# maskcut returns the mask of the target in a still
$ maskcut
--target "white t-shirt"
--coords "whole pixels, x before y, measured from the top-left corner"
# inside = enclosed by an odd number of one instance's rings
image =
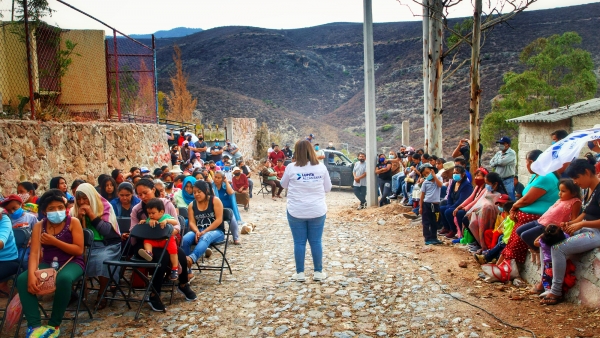
[[[316,151],[316,155],[319,157],[320,156],[325,156],[325,154],[324,150],[320,149]],[[319,161],[322,165],[324,162],[324,157],[323,159],[319,159]]]
[[[298,167],[294,162],[287,166],[285,171],[281,180],[281,185],[288,190],[287,199],[287,210],[292,217],[303,219],[308,219],[320,217],[326,214],[327,208],[325,198],[325,193],[331,191],[332,186],[328,171],[324,164],[312,165],[309,164],[303,167]]]

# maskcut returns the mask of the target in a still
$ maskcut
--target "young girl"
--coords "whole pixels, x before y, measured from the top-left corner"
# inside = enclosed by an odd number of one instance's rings
[[[170,215],[165,213],[165,206],[161,199],[153,198],[147,204],[148,219],[140,221],[140,224],[147,223],[153,228],[158,224],[162,229],[168,224],[174,225],[174,226],[180,223]],[[179,276],[178,267],[179,269],[177,244],[174,236],[171,236],[167,248],[171,263],[171,269],[170,280],[178,280]],[[138,255],[148,261],[153,261],[153,248],[164,248],[166,244],[167,240],[152,240],[144,239],[143,244],[144,248],[138,251]]]
[[[538,220],[527,223],[523,225],[516,230],[517,235],[528,245],[532,254],[532,262],[539,263],[539,251],[534,245],[535,240],[544,233],[545,227],[552,223],[557,224],[575,219],[580,213],[581,209],[580,188],[576,185],[572,179],[562,179],[559,184],[559,198]],[[541,292],[541,288],[536,289]]]
[[[542,267],[542,278],[538,287],[546,290],[540,294],[540,297],[545,297],[550,291],[552,284],[553,275],[551,250],[552,246],[561,242],[569,237],[560,227],[554,224],[550,224],[545,228],[544,233],[535,240],[535,246],[541,248],[543,256]],[[574,264],[569,260],[567,263],[567,267],[566,274],[563,285],[563,294],[567,292],[575,283],[575,277],[570,275],[576,270]],[[535,290],[531,293],[535,294],[538,290]]]

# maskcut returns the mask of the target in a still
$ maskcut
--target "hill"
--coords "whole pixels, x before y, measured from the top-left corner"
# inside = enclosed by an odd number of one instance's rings
[[[167,38],[177,38],[186,36],[194,34],[203,31],[202,29],[198,28],[177,27],[169,30],[159,30],[154,33],[156,39]],[[152,34],[133,34],[129,36],[135,39],[151,39]]]
[[[362,23],[334,23],[310,28],[283,30],[275,30],[250,27],[221,27],[173,40],[182,50],[185,71],[189,74],[190,89],[198,98],[205,120],[220,121],[227,116],[242,116],[255,117],[271,126],[285,120],[298,130],[298,136],[314,131],[319,136],[356,146],[350,150],[364,148],[363,51]],[[384,132],[378,129],[379,147],[396,146],[400,143],[400,123],[409,119],[411,126],[411,144],[420,145],[423,141],[421,62],[421,22],[375,23],[374,28],[377,104],[377,123],[379,127],[390,123],[393,128]],[[506,25],[498,27],[489,33],[482,49],[482,114],[489,112],[491,99],[498,94],[504,72],[521,70],[517,55],[525,46],[537,38],[570,31],[577,31],[583,38],[583,48],[591,52],[596,63],[600,66],[600,37],[596,28],[600,22],[600,3],[555,9],[525,12],[517,16]],[[444,106],[443,121],[445,154],[449,153],[459,139],[468,134],[469,78],[467,65],[444,83]],[[170,90],[169,75],[173,70],[171,42],[159,46],[157,59],[159,75],[159,90]],[[466,49],[459,54],[458,61],[471,55]],[[326,134],[321,133],[320,128],[327,130]],[[451,20],[451,25],[461,19]]]

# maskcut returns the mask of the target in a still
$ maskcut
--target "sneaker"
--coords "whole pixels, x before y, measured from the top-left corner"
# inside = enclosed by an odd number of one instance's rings
[[[173,269],[175,270],[171,270],[171,272],[169,278],[171,281],[175,281],[179,279],[179,274],[178,269]]]
[[[195,292],[190,288],[189,283],[187,283],[182,287],[183,286],[178,286],[177,290],[185,297],[187,301],[193,301],[197,299],[197,296]]]
[[[414,212],[407,212],[409,213],[404,213],[402,214],[405,218],[414,220],[418,218],[418,214],[417,216]]]
[[[28,327],[26,332],[26,336],[24,337],[29,338],[30,338],[32,334],[35,330],[39,329],[39,327],[35,328],[31,327]]]
[[[441,245],[444,243],[442,242],[437,239],[431,241],[432,243],[430,244],[435,245]]]
[[[452,244],[460,244],[461,238],[457,238],[452,240]]]
[[[387,198],[391,200],[394,200],[398,198],[395,194],[388,196]]]
[[[151,295],[148,300],[149,304],[153,311],[160,312],[165,312],[166,310],[166,308],[160,299],[161,298],[157,295]]]
[[[443,228],[443,230],[442,228],[439,232],[438,230],[438,234],[442,235],[446,234],[450,232],[448,229]]]
[[[305,276],[304,272],[300,272],[302,273],[297,273],[293,275],[292,274],[291,281],[301,282],[304,282],[305,280]]]
[[[487,262],[484,255],[482,255],[474,254],[474,257],[478,264],[479,263],[481,265],[486,264]]]
[[[207,248],[205,252],[204,257],[207,259],[211,257],[212,255],[212,250],[209,248]]]
[[[475,247],[469,248],[469,252],[473,253],[477,253],[480,249],[481,251],[481,248],[477,246],[478,247]]]
[[[26,337],[31,338],[54,338],[59,336],[60,334],[60,330],[61,329],[46,325],[42,326],[35,329],[28,328],[27,334]]]
[[[315,271],[313,277],[313,281],[320,281],[324,280],[327,276],[326,273],[322,272],[319,272]]]
[[[152,252],[149,252],[142,248],[138,250],[138,255],[142,258],[148,261],[152,261],[153,260],[153,256]]]
[[[359,204],[359,205],[356,210],[360,210],[364,209],[364,205],[363,204]]]
[[[452,231],[449,231],[449,232],[445,234],[445,237],[449,239],[453,239],[456,235],[456,232]]]

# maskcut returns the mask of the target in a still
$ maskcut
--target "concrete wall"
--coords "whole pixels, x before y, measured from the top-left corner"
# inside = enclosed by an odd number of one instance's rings
[[[109,174],[115,168],[128,170],[132,166],[146,166],[152,169],[170,163],[169,151],[165,135],[165,127],[153,124],[103,123],[58,123],[54,122],[40,123],[33,121],[0,120],[0,183],[0,192],[4,195],[15,193],[19,181],[26,180],[38,183],[41,192],[47,189],[50,179],[55,176],[64,176],[70,184],[74,179],[79,178],[95,183],[98,175],[104,173]]]
[[[573,302],[579,304],[590,307],[600,308],[600,250],[597,249],[584,254],[571,257],[572,262],[576,265],[576,274],[577,282],[574,288],[569,291],[566,296],[567,301]],[[520,267],[521,275],[527,282],[532,284],[540,282],[541,277],[541,267],[532,263],[528,257],[524,266]]]
[[[224,121],[225,126],[227,126],[227,137],[241,149],[242,154],[245,159],[251,159],[255,157],[256,153],[256,142],[257,120],[253,118],[226,118]]]

